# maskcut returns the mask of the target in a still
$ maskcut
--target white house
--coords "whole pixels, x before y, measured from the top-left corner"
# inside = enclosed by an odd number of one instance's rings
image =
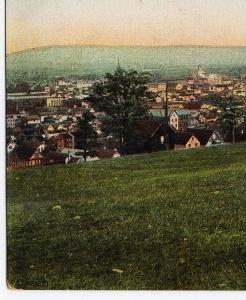
[[[7,114],[6,123],[7,128],[11,128],[11,129],[15,128],[16,122],[17,117],[14,115],[8,115]]]
[[[7,145],[7,153],[9,153],[13,151],[16,146],[16,143],[14,141],[10,141]]]
[[[41,154],[43,152],[46,147],[46,145],[43,141],[37,148],[37,149]]]
[[[210,146],[223,144],[224,142],[222,138],[218,132],[216,130],[203,128],[188,128],[187,131],[193,134],[199,141],[201,146],[204,147],[208,147]]]
[[[190,124],[191,115],[190,111],[186,110],[175,110],[171,112],[169,120],[170,125],[174,127],[177,130],[185,130]]]

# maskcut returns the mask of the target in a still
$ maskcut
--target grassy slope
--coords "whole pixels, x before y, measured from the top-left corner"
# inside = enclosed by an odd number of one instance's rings
[[[32,289],[246,289],[246,283],[246,155],[246,144],[233,146],[136,156],[114,160],[87,163],[83,166],[57,166],[16,171],[8,174],[8,281],[17,288]],[[122,269],[123,273],[112,272],[113,268]],[[51,209],[56,205],[60,205],[62,209]],[[80,219],[73,218],[80,215]]]

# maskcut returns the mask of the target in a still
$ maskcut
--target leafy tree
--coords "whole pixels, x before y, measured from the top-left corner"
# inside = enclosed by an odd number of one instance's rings
[[[85,162],[88,155],[87,149],[89,151],[92,146],[96,146],[96,133],[94,129],[92,124],[95,119],[94,115],[87,109],[88,110],[84,110],[83,115],[80,121],[79,122],[79,130],[75,133],[76,143],[78,148],[83,150],[84,154],[84,161],[85,159]]]
[[[52,139],[45,138],[45,141],[44,139],[46,146],[43,152],[44,155],[48,154],[49,152],[53,152],[57,151],[58,147],[56,142],[51,138]]]
[[[7,88],[6,89],[7,93],[12,93],[16,92],[16,88],[14,84],[12,82],[8,84],[7,83]]]
[[[38,84],[34,85],[33,90],[35,92],[39,92],[43,91],[43,88],[41,84],[40,83],[36,83]]]
[[[118,66],[114,74],[106,73],[105,80],[95,84],[94,87],[94,92],[92,100],[97,110],[103,111],[110,115],[112,119],[112,125],[114,133],[118,139],[120,148],[122,151],[124,146],[127,150],[128,138],[130,136],[133,122],[138,119],[146,117],[149,113],[150,104],[153,99],[153,93],[148,92],[147,84],[150,80],[150,73],[139,73],[134,70],[127,71]]]
[[[221,112],[220,119],[223,125],[228,128],[230,129],[232,136],[232,142],[235,143],[235,131],[238,126],[244,121],[245,115],[245,108],[242,103],[242,102],[237,99],[233,97],[229,97],[229,98],[221,100],[219,104],[219,105]]]
[[[28,83],[29,82],[24,81],[24,82],[17,83],[16,86],[16,91],[19,92],[29,93],[31,89]]]

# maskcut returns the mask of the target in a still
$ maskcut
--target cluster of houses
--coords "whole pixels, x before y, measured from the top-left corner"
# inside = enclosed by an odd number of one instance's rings
[[[96,111],[90,99],[90,91],[93,81],[69,81],[59,80],[54,87],[47,87],[41,92],[17,93],[7,94],[7,113],[6,117],[7,137],[7,164],[9,169],[44,165],[63,164],[78,164],[86,161],[121,157],[121,153],[116,148],[115,144],[108,142],[114,138],[103,131],[104,118],[108,116],[103,112]],[[155,94],[156,100],[153,104],[150,117],[135,123],[130,139],[129,154],[162,150],[166,149],[167,141],[170,149],[176,150],[211,146],[230,142],[233,137],[222,135],[218,122],[219,112],[215,101],[209,101],[209,96],[219,93],[221,97],[226,97],[231,94],[239,94],[242,98],[246,89],[246,84],[243,80],[238,83],[232,78],[213,74],[208,75],[199,67],[197,74],[183,81],[167,83],[153,83],[149,85],[149,90]],[[97,146],[86,154],[77,145],[77,133],[79,129],[79,124],[86,108],[95,116],[91,124],[96,134]],[[236,132],[237,141],[246,140],[246,125],[242,123]],[[169,106],[168,115],[168,129],[164,119],[164,105],[167,100]]]
[[[102,112],[96,112],[88,101],[81,100],[76,102],[76,107],[70,108],[71,105],[63,106],[61,110],[42,112],[34,114],[30,114],[25,110],[7,115],[6,128],[7,126],[7,162],[9,168],[19,168],[38,165],[63,164],[78,163],[83,162],[85,158],[82,149],[76,149],[76,134],[79,129],[79,122],[82,117],[85,110],[89,110],[95,117],[91,125],[95,131],[97,138],[101,143],[99,148],[87,154],[86,160],[95,160],[116,157],[120,156],[116,149],[107,149],[103,141],[105,136],[101,129],[102,123],[101,118],[106,115]]]
[[[216,129],[202,128],[189,127],[189,118],[187,113],[183,111],[174,110],[176,111],[171,112],[169,119],[168,128],[166,131],[166,125],[162,120],[156,119],[147,119],[137,122],[135,128],[135,133],[133,142],[135,152],[137,146],[137,152],[140,153],[146,151],[152,152],[153,151],[158,151],[166,149],[166,140],[168,137],[168,146],[169,150],[175,150],[188,149],[202,147],[206,147],[225,144],[225,142],[222,136]],[[172,125],[173,121],[177,125],[178,129]]]
[[[240,79],[218,74],[206,74],[203,70],[201,66],[199,66],[197,72],[186,78],[181,80],[175,80],[153,83],[149,85],[149,89],[156,94],[156,102],[158,103],[163,102],[167,96],[167,98],[171,106],[177,105],[181,102],[198,101],[202,100],[204,102],[208,97],[207,101],[212,96],[226,97],[233,96],[242,97],[246,97],[246,82],[245,78],[240,78]]]
[[[170,127],[173,132],[174,140],[174,149],[187,148],[191,148],[203,146],[207,146],[221,144],[225,143],[223,139],[217,130],[215,126],[210,126],[210,128],[202,127],[204,126],[199,126],[192,121],[192,112],[189,110],[179,109],[181,110],[176,110],[172,111],[170,115],[169,122]]]

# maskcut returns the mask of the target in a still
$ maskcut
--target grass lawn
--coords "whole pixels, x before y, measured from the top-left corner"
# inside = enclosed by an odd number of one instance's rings
[[[7,203],[8,259],[8,281],[13,287],[23,289],[141,289],[178,290],[182,289],[197,290],[205,289],[218,290],[233,290],[246,289],[246,144],[230,146],[223,146],[195,150],[162,152],[104,161],[88,162],[84,165],[43,167],[14,171],[7,173],[8,187]]]

